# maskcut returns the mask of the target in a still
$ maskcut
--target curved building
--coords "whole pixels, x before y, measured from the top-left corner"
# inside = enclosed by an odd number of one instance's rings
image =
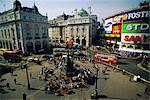
[[[120,34],[120,39],[121,39],[120,43],[119,50],[126,53],[150,53],[150,34],[149,17],[150,19],[149,3],[145,1],[142,3],[140,3],[140,7],[139,8],[135,8],[125,11],[122,12],[115,15],[109,17],[105,19],[105,25],[104,23],[105,30],[108,35],[113,35],[117,33]]]

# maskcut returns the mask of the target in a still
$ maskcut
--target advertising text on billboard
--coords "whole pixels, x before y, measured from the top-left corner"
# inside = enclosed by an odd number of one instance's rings
[[[131,23],[123,23],[122,30],[123,33],[149,33],[149,24],[144,22],[133,22]]]

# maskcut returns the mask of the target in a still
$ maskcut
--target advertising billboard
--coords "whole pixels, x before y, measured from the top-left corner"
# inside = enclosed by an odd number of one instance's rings
[[[112,18],[105,20],[104,27],[104,28],[107,34],[108,33],[112,33]]]
[[[132,34],[124,33],[121,35],[121,42],[128,43],[138,43],[145,44],[150,43],[150,34],[146,34],[144,33],[140,34],[142,33],[136,33]]]
[[[112,28],[112,33],[115,34],[121,34],[122,26],[121,24],[117,25],[113,25]]]
[[[122,19],[123,15],[119,15],[112,18],[112,24],[121,24],[122,23]]]
[[[122,33],[149,33],[149,25],[147,21],[147,23],[145,22],[131,22],[129,23],[123,23],[122,28]]]
[[[149,20],[150,12],[147,8],[147,11],[139,10],[133,10],[128,12],[124,12],[123,17],[123,22],[136,21],[145,21],[143,20],[148,21]],[[145,10],[145,9],[144,8],[144,10]]]

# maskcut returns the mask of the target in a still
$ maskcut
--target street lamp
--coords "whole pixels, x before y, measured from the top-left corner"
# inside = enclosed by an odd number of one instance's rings
[[[98,71],[99,71],[98,67],[95,66],[95,63],[93,59],[93,63],[95,70],[96,68],[96,78],[95,91],[95,95],[92,95],[91,98],[94,99],[98,99],[99,98],[97,85],[98,75]]]
[[[26,73],[28,85],[28,89],[30,89],[30,85],[28,73],[27,66],[27,64],[25,64],[24,67],[26,69]]]

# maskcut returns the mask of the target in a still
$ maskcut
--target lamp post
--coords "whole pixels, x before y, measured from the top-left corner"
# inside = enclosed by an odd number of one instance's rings
[[[95,91],[95,95],[92,95],[91,98],[94,99],[98,99],[99,98],[97,85],[98,75],[98,71],[99,71],[98,67],[95,66],[95,63],[93,59],[93,63],[95,70],[96,68],[96,78]]]
[[[97,99],[98,95],[98,90],[97,85],[98,75],[98,71],[99,71],[97,67],[96,70],[96,80],[95,91],[96,95],[95,95]]]
[[[25,64],[24,67],[26,69],[26,73],[28,85],[28,89],[30,89],[30,85],[28,73],[27,66],[27,64]]]

